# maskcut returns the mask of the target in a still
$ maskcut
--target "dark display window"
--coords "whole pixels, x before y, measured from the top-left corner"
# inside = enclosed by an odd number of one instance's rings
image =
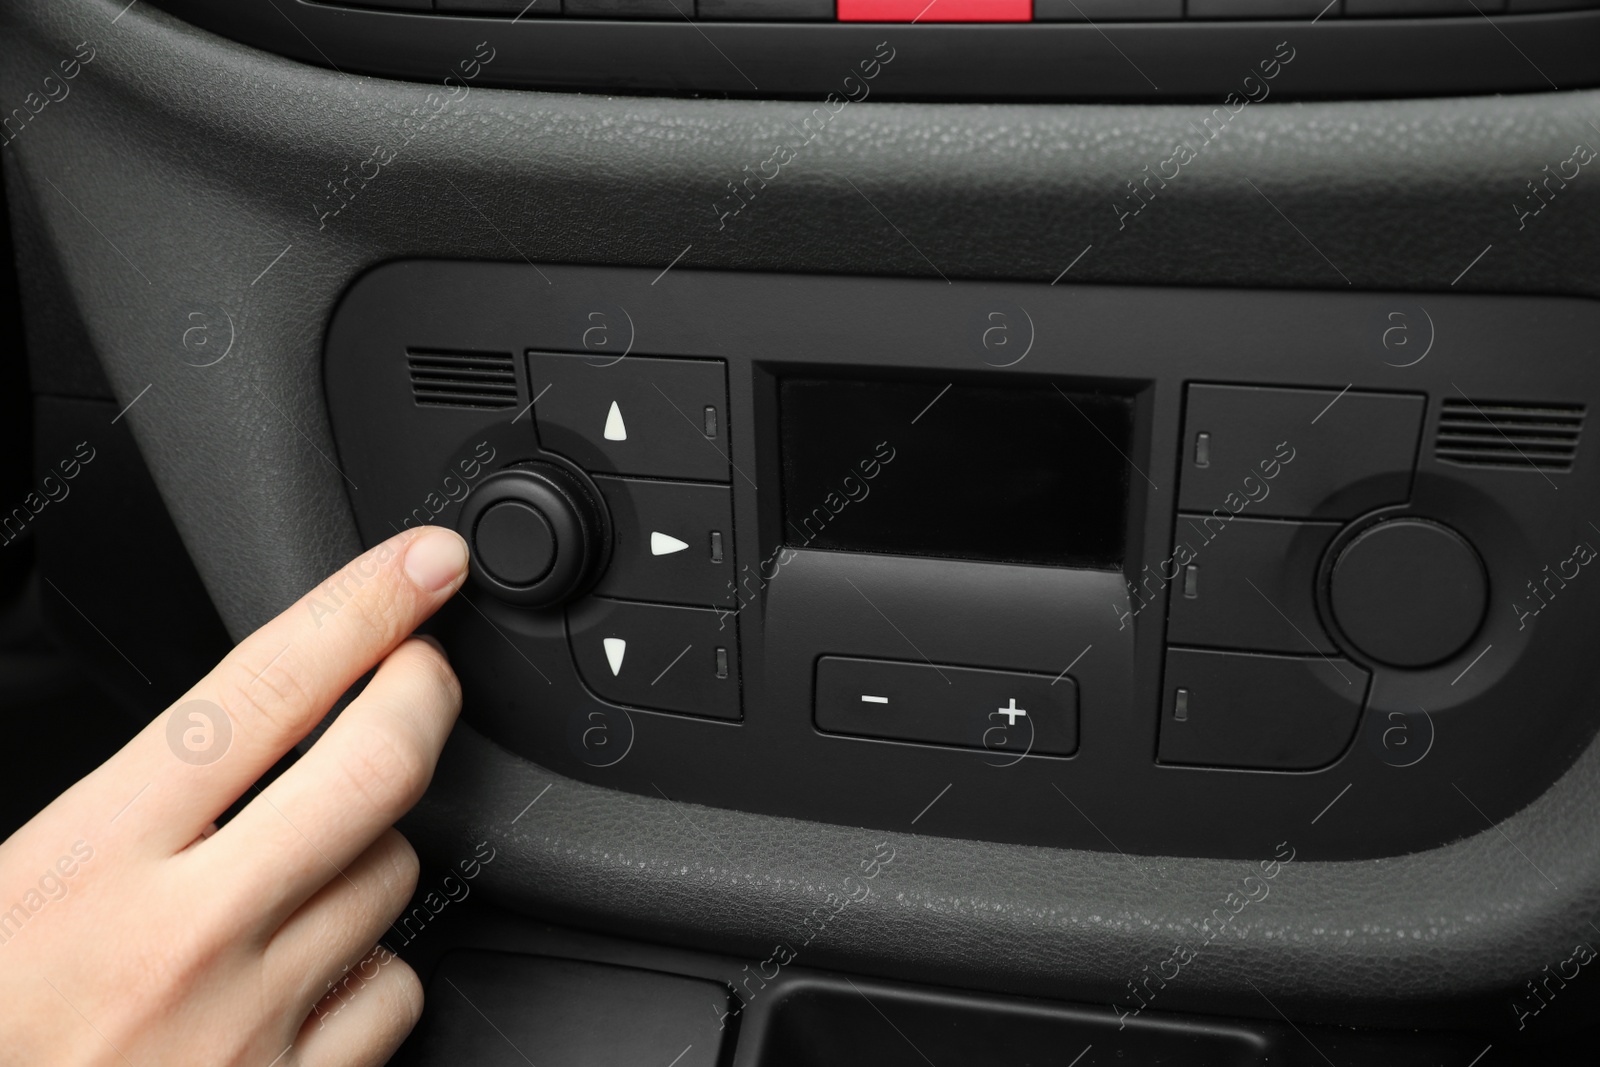
[[[795,377],[781,380],[780,392],[785,540],[793,547],[1112,569],[1124,560],[1132,401],[1128,396],[1074,391],[1049,382],[999,385],[953,382]]]

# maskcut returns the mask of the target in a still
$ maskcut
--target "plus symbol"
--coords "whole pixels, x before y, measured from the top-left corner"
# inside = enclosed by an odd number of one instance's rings
[[[997,709],[997,713],[1008,716],[1008,726],[1015,725],[1016,721],[1019,716],[1027,716],[1026,710],[1017,708],[1015,699],[1014,697],[1009,700],[1008,707]]]

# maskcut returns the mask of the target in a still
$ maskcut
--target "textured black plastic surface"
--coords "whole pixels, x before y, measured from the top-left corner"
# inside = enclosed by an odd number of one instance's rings
[[[353,78],[272,58],[189,29],[139,3],[125,13],[107,0],[0,7],[0,87],[11,101],[89,36],[102,46],[64,106],[50,105],[4,153],[37,381],[96,383],[84,355],[103,363],[121,407],[154,385],[125,415],[217,606],[236,638],[265,620],[358,551],[359,540],[321,406],[322,334],[337,294],[366,267],[403,254],[630,263],[658,272],[693,243],[683,263],[702,267],[1024,279],[1118,282],[1306,287],[1340,284],[1337,268],[1363,289],[1600,294],[1600,188],[1575,181],[1522,230],[1507,205],[1544,166],[1566,159],[1600,105],[1594,94],[1248,108],[1182,180],[1119,233],[1111,205],[1123,182],[1166,154],[1191,113],[1174,107],[871,107],[812,146],[791,183],[748,206],[719,237],[710,203],[793,105],[475,93],[405,149],[406,178],[391,169],[335,215],[324,184],[365,160],[351,145],[405,143],[404,116],[427,107],[425,87]],[[1308,843],[1281,895],[1242,914],[1164,1003],[1270,1013],[1251,981],[1294,1016],[1437,1020],[1441,1000],[1476,996],[1473,1018],[1502,1014],[1525,980],[1567,956],[1600,906],[1600,760],[1592,745],[1554,789],[1501,826],[1436,850],[1379,862],[1323,863]],[[695,807],[589,786],[522,762],[463,725],[408,832],[423,852],[451,859],[491,836],[505,859],[484,873],[484,891],[509,905],[674,940],[766,954],[857,861],[867,834],[838,827]],[[1092,1000],[1118,996],[1136,959],[1158,965],[1171,951],[1170,935],[1220,905],[1239,864],[945,841],[897,832],[909,858],[895,890],[860,906],[846,929],[815,944],[814,960],[947,983]],[[200,302],[222,303],[243,326],[230,356],[210,369],[185,366],[181,338]],[[146,275],[149,283],[72,209],[75,204]],[[1338,822],[1342,800],[1311,831]]]
[[[838,102],[877,99],[1211,100],[1256,101],[1332,96],[1427,95],[1539,90],[1600,85],[1600,12],[1575,11],[1513,17],[1484,17],[1255,22],[958,24],[794,23],[558,19],[490,20],[333,7],[296,0],[159,0],[159,5],[197,25],[280,54],[346,71],[435,80],[449,73],[487,37],[497,51],[478,84],[542,89],[822,97]],[[815,132],[829,124],[831,102]]]

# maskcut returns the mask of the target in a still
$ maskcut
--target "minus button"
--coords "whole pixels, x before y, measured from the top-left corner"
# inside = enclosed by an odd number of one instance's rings
[[[883,704],[889,704],[889,698],[884,696],[862,695],[861,700],[865,702]]]

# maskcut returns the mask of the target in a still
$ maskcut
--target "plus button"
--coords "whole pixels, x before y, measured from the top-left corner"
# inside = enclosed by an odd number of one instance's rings
[[[1018,717],[1027,715],[1026,710],[1017,708],[1015,698],[1009,698],[1008,707],[1001,708],[997,709],[997,713],[1008,716],[1008,726],[1014,726]]]

